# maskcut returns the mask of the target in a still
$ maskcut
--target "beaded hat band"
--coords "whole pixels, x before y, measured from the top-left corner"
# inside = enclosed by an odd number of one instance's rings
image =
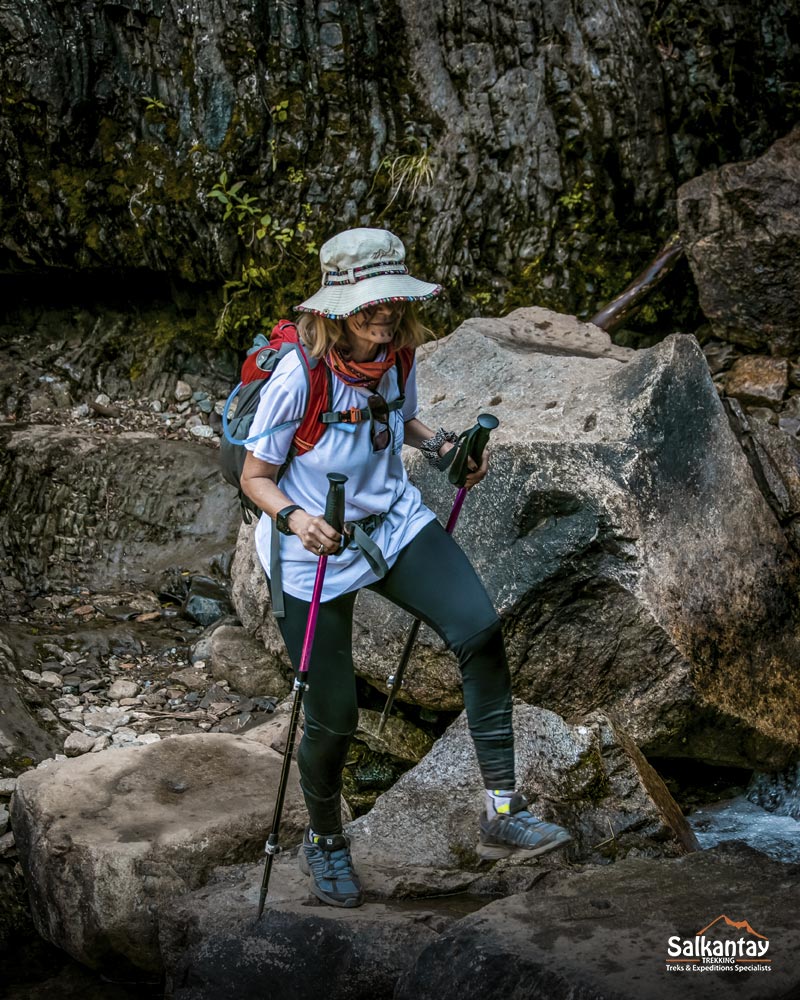
[[[347,284],[353,284],[366,279],[391,274],[408,274],[408,268],[400,261],[382,261],[373,265],[367,265],[351,268],[345,271],[328,271],[324,273],[323,286],[329,286]]]

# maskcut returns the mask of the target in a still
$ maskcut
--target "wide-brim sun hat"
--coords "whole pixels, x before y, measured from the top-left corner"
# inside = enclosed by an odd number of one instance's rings
[[[405,247],[400,239],[386,229],[358,228],[341,232],[326,242],[319,251],[322,274],[322,286],[316,293],[296,307],[297,311],[313,313],[332,319],[343,319],[368,306],[385,302],[426,300],[440,294],[442,285],[425,282],[411,276],[405,263]]]

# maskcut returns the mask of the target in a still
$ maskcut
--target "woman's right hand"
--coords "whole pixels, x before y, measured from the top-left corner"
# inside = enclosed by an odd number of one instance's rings
[[[288,524],[294,534],[299,538],[305,549],[319,557],[336,553],[341,546],[342,540],[341,535],[325,521],[322,515],[313,516],[302,510],[296,510],[288,517]]]

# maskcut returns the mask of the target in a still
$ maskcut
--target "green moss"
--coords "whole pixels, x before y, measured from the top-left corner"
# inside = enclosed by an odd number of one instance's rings
[[[589,803],[596,805],[602,802],[610,793],[610,785],[601,753],[598,748],[592,748],[582,756],[578,765],[565,776],[565,793],[564,797],[567,802],[576,804]]]

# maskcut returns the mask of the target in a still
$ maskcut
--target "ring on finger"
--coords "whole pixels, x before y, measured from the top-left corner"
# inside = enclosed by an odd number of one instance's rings
[[[323,554],[325,548],[323,543],[319,543],[321,544],[318,547],[318,554]]]

